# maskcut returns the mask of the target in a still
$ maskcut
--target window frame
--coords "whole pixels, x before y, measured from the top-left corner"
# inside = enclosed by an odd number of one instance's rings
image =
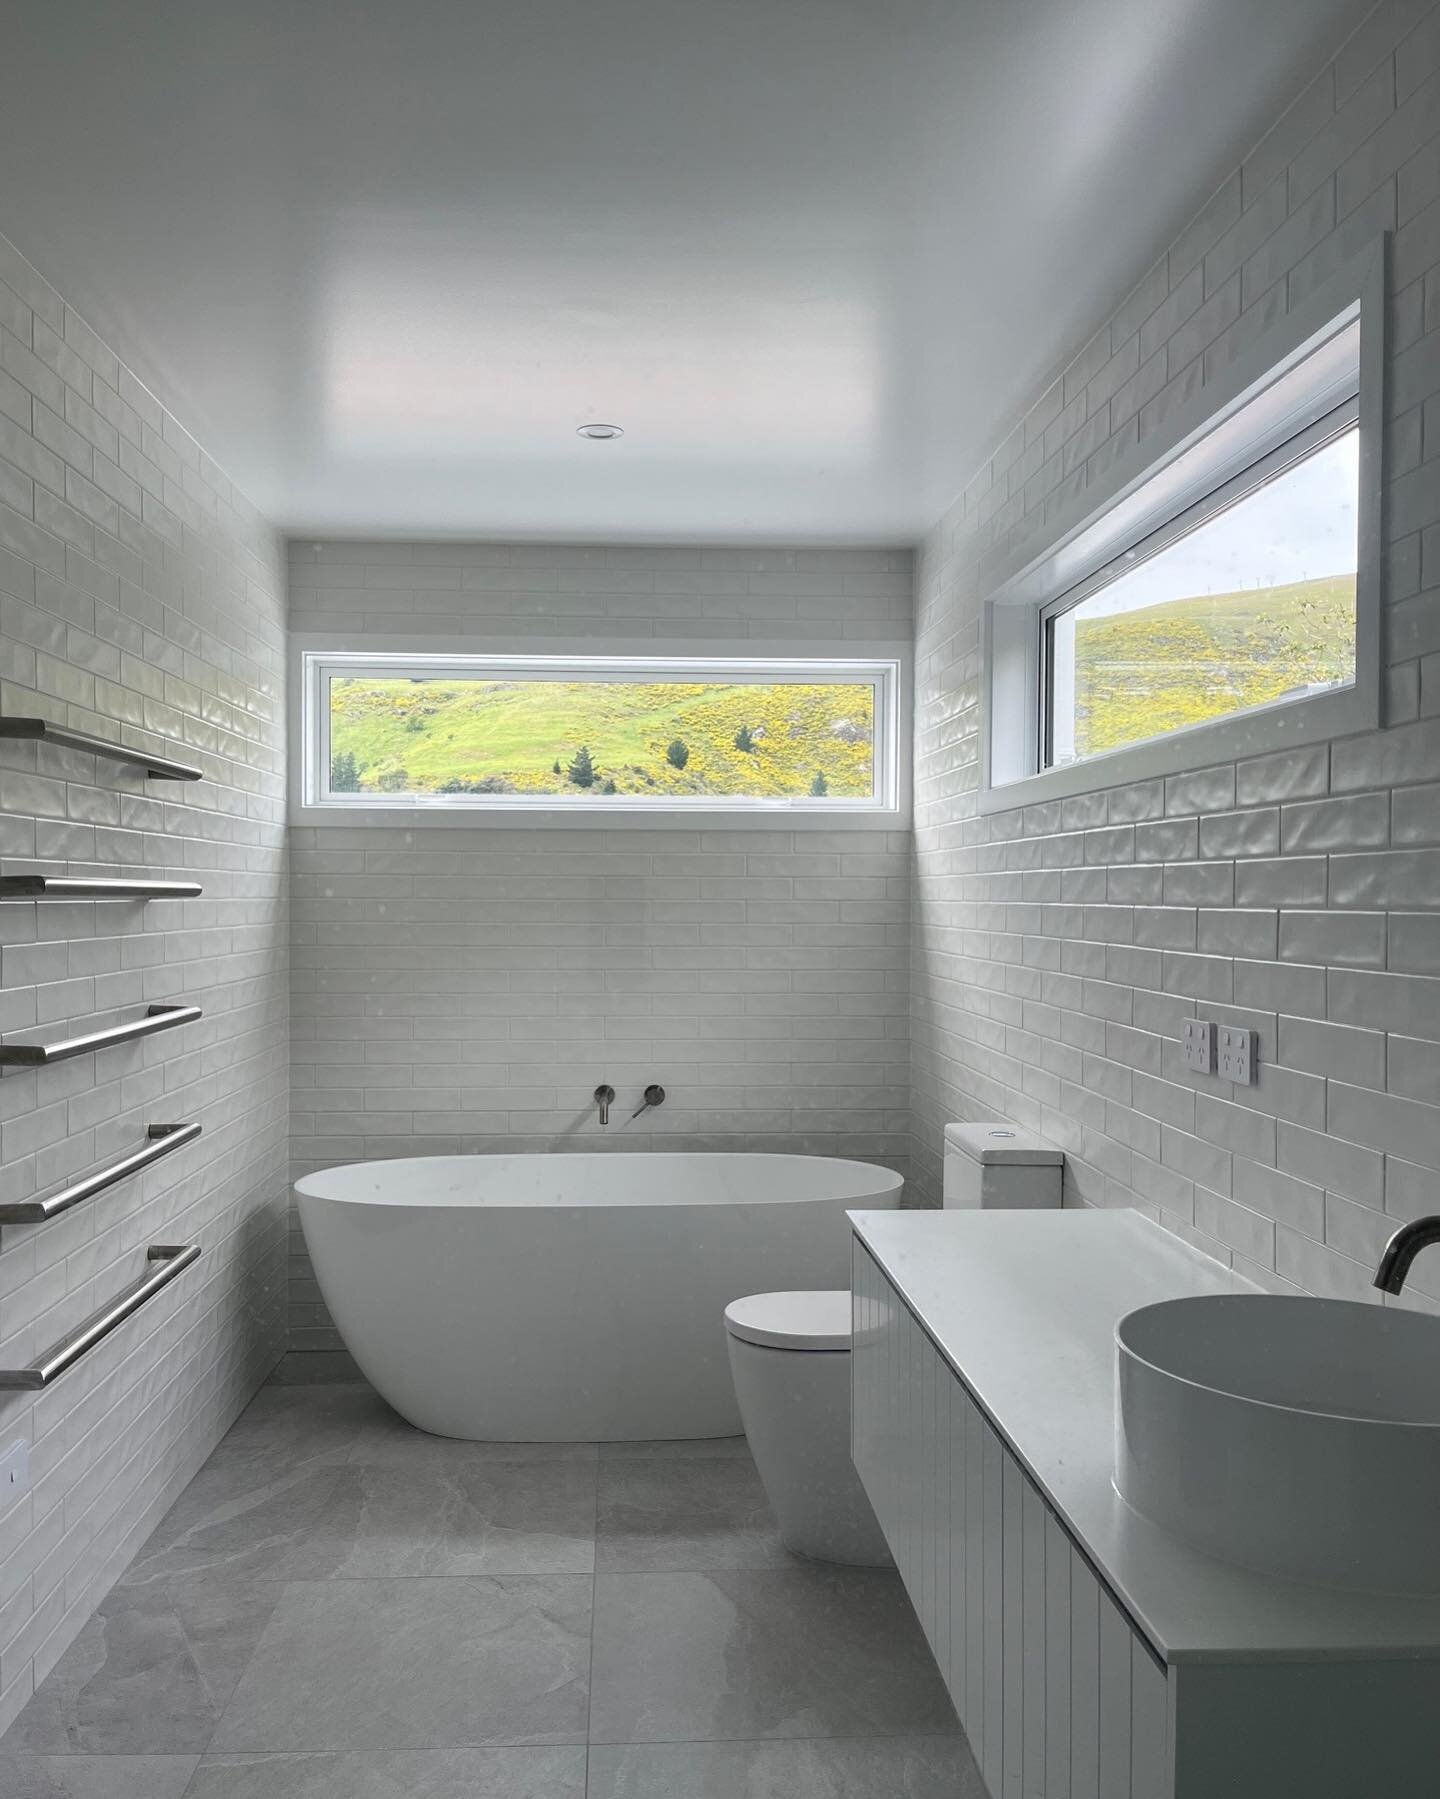
[[[1116,459],[1104,482],[1108,496],[1097,506],[1092,488],[1055,514],[1045,547],[1021,564],[1013,552],[992,555],[981,621],[980,813],[986,814],[1338,738],[1379,726],[1382,708],[1381,608],[1387,239],[1382,235],[1343,266],[1186,400],[1177,398],[1169,425]],[[1067,601],[1076,604],[1106,583],[1108,571],[1137,551],[1151,554],[1233,501],[1276,456],[1282,458],[1352,407],[1359,430],[1358,548],[1355,682],[1321,693],[1241,711],[1056,767],[1043,763],[1049,674],[1045,664],[1045,617]]]
[[[1053,628],[1055,621],[1173,545],[1237,507],[1274,480],[1359,426],[1358,383],[1356,392],[1140,540],[1113,555],[1080,582],[1038,607],[1038,773],[1052,773],[1056,768],[1089,767],[1104,762],[1109,755],[1144,749],[1171,738],[1185,737],[1233,719],[1252,718],[1284,707],[1306,705],[1315,695],[1268,701],[1254,707],[1237,708],[1214,719],[1175,729],[1066,764],[1054,764]],[[1355,686],[1354,679],[1329,690],[1337,693]]]
[[[290,813],[294,822],[331,825],[552,826],[663,826],[811,829],[895,828],[904,822],[909,802],[909,757],[901,750],[909,713],[909,659],[900,646],[855,643],[838,656],[816,655],[814,647],[738,645],[645,644],[597,650],[593,643],[512,643],[501,649],[480,642],[429,641],[416,637],[346,641],[304,638],[293,644],[292,723],[300,747]],[[874,687],[873,798],[693,796],[653,799],[627,794],[334,794],[329,790],[330,750],[329,679],[336,674],[396,678],[517,678],[583,680],[589,677],[662,683],[680,681],[863,683]]]

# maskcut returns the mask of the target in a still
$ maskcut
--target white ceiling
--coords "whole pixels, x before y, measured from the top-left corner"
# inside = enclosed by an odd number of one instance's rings
[[[306,533],[909,540],[944,510],[1017,403],[1089,330],[1366,7],[1350,0],[230,0],[51,0],[7,9],[0,135],[0,227],[107,337],[276,524]],[[621,423],[623,442],[582,443],[574,428],[591,418]]]

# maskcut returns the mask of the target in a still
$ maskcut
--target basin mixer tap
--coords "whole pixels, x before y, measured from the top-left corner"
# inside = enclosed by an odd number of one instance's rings
[[[593,1099],[599,1109],[599,1122],[602,1127],[608,1125],[610,1109],[616,1097],[614,1087],[607,1084],[601,1084],[594,1090]]]
[[[1440,1243],[1440,1215],[1430,1215],[1404,1224],[1392,1235],[1383,1253],[1373,1281],[1375,1287],[1392,1295],[1401,1293],[1414,1259],[1424,1247]]]
[[[651,1084],[644,1089],[643,1103],[632,1115],[632,1121],[647,1110],[658,1107],[664,1103],[666,1096],[665,1089],[657,1084]]]

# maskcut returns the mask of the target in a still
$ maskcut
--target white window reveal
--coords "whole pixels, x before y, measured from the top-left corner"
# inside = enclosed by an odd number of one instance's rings
[[[1378,251],[1364,270],[1348,272],[1356,298],[1318,322],[1285,349],[1260,345],[1250,367],[1240,367],[1231,400],[1183,424],[1168,453],[1153,455],[1098,513],[1093,513],[994,593],[986,609],[987,716],[982,810],[992,810],[1372,728],[1379,718],[1379,550],[1383,257]]]
[[[598,820],[623,815],[760,813],[843,815],[895,813],[899,803],[900,662],[893,660],[430,654],[306,651],[302,663],[305,805],[334,812],[562,814]]]

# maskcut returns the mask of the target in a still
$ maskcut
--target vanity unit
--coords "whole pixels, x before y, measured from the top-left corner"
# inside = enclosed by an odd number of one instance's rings
[[[1115,1491],[1115,1325],[1124,1314],[1159,1301],[1234,1292],[1230,1274],[1136,1212],[854,1213],[852,1455],[994,1799],[1406,1799],[1440,1792],[1440,1595],[1347,1591],[1251,1572],[1193,1548],[1130,1509]]]

